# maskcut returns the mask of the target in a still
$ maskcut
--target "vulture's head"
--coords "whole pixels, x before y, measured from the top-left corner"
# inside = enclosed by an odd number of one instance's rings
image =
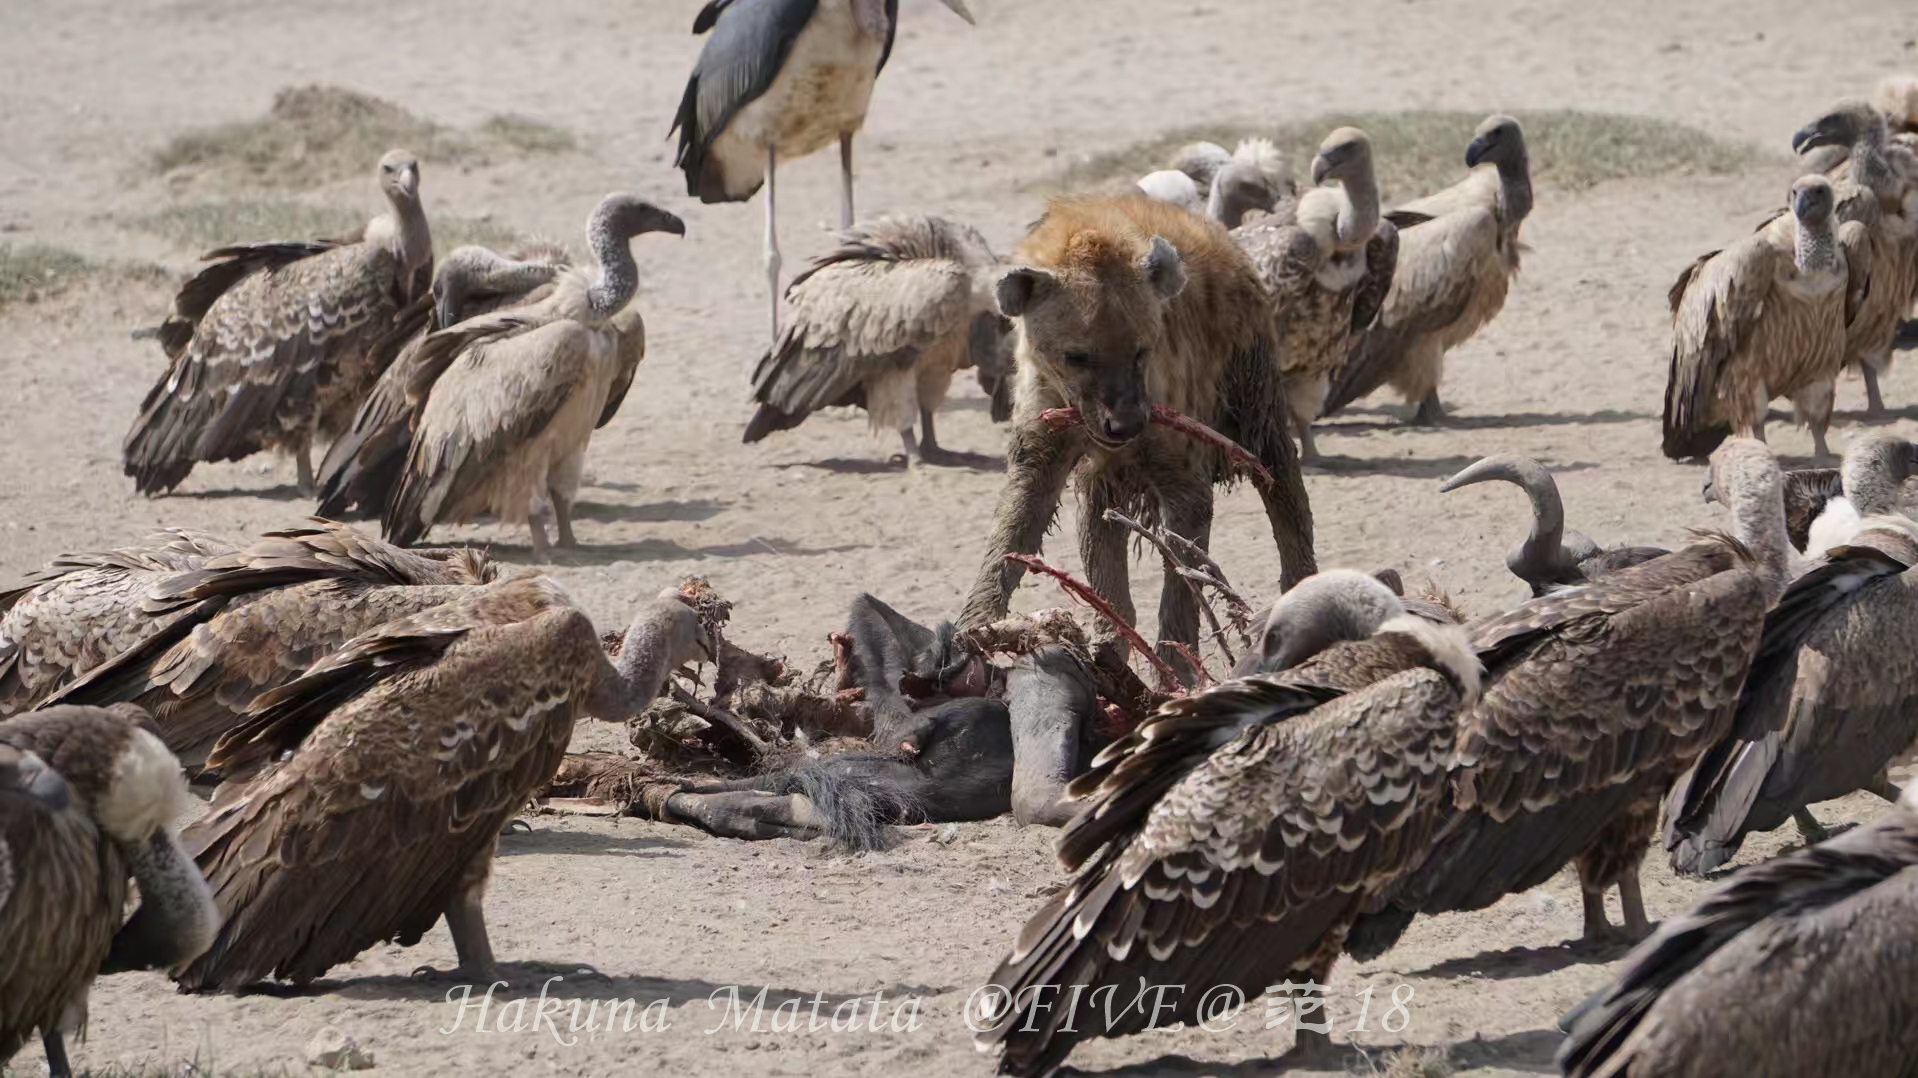
[[[395,206],[417,204],[419,197],[420,170],[417,159],[411,152],[401,149],[389,150],[380,160],[378,175],[381,190]]]
[[[1352,127],[1342,127],[1333,131],[1324,139],[1311,166],[1312,183],[1316,186],[1330,179],[1349,182],[1372,176],[1372,152],[1369,138],[1362,130]]]
[[[1831,184],[1824,176],[1815,174],[1801,177],[1794,181],[1790,193],[1790,203],[1793,215],[1802,225],[1821,226],[1829,222],[1835,206],[1835,195]]]
[[[1403,605],[1387,585],[1373,576],[1355,570],[1338,569],[1322,572],[1298,583],[1254,623],[1252,646],[1233,668],[1234,678],[1259,673],[1274,673],[1289,669],[1337,642],[1362,640],[1372,635],[1382,624],[1404,613]]]
[[[1894,512],[1899,490],[1918,470],[1918,444],[1886,432],[1868,432],[1851,439],[1842,464],[1843,485],[1848,497],[1863,504],[1861,511],[1880,513]]]
[[[616,193],[603,198],[590,216],[587,228],[589,236],[608,236],[625,239],[652,232],[662,232],[684,237],[685,224],[678,216],[636,195]]]
[[[1080,413],[1085,431],[1098,450],[1117,451],[1147,431],[1152,403],[1149,379],[1155,375],[1155,355],[1165,347],[1167,306],[1186,287],[1187,273],[1180,251],[1163,236],[1139,234],[1134,221],[1112,212],[1104,199],[1058,201],[1019,248],[1024,264],[1001,276],[995,291],[1000,312],[1019,324],[1018,364],[1022,382],[1041,385]]]
[[[679,589],[669,588],[661,591],[655,599],[655,609],[660,612],[668,664],[675,669],[717,661],[717,647],[712,633],[700,619],[693,604]]]
[[[1444,494],[1483,482],[1500,481],[1512,483],[1525,490],[1533,510],[1534,524],[1528,540],[1506,556],[1508,570],[1537,589],[1559,582],[1564,569],[1563,526],[1562,502],[1552,474],[1536,459],[1513,455],[1493,455],[1481,459],[1447,480],[1440,488]]]
[[[547,257],[544,252],[531,260],[518,260],[505,257],[485,247],[467,245],[456,249],[445,257],[437,268],[432,285],[436,327],[444,329],[464,320],[468,299],[520,293],[552,280],[565,260]]]
[[[1809,150],[1825,146],[1854,146],[1863,141],[1882,146],[1887,134],[1885,115],[1877,108],[1862,98],[1846,98],[1833,105],[1825,114],[1796,132],[1791,140],[1794,152],[1802,154]]]
[[[1740,502],[1764,497],[1767,493],[1782,504],[1782,474],[1772,452],[1764,442],[1751,438],[1727,438],[1712,454],[1703,492],[1705,501],[1735,509]]]
[[[1231,161],[1233,156],[1231,152],[1219,144],[1207,141],[1186,144],[1174,154],[1169,163],[1171,168],[1186,175],[1202,188],[1208,188],[1217,172]]]
[[[36,800],[47,810],[55,812],[65,811],[71,801],[71,793],[65,780],[48,766],[36,753],[0,743],[0,794],[18,792]]]
[[[1516,163],[1526,160],[1525,143],[1519,123],[1515,118],[1501,114],[1488,117],[1479,125],[1466,149],[1465,162],[1468,168],[1474,168],[1483,162],[1504,163]]]

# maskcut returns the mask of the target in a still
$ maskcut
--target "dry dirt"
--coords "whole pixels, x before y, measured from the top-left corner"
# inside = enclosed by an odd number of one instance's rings
[[[598,195],[620,188],[649,194],[687,217],[689,236],[639,244],[652,351],[623,413],[594,443],[577,551],[553,570],[608,625],[663,585],[699,572],[737,601],[736,636],[749,646],[813,659],[855,590],[870,590],[923,619],[953,613],[972,577],[999,478],[989,470],[896,471],[859,418],[824,417],[757,447],[741,447],[748,367],[764,342],[758,206],[689,205],[663,139],[698,42],[686,33],[697,4],[686,2],[371,0],[12,0],[0,22],[0,237],[186,269],[194,254],[125,224],[194,189],[139,175],[145,154],[180,129],[259,116],[280,86],[324,80],[375,94],[449,125],[518,112],[574,132],[580,152],[426,172],[427,208],[571,240]],[[414,966],[453,960],[442,930],[413,950],[376,949],[305,994],[183,998],[152,974],[98,984],[80,1064],[111,1073],[199,1061],[202,1072],[303,1071],[303,1047],[321,1026],[338,1025],[371,1049],[380,1073],[987,1074],[962,1025],[962,1005],[1057,876],[1047,831],[971,823],[948,845],[916,832],[892,853],[854,859],[786,841],[747,845],[656,824],[542,819],[503,843],[488,908],[494,942],[522,996],[554,973],[564,999],[661,1001],[670,1029],[584,1036],[458,1030],[443,987],[408,980]],[[1333,110],[1581,108],[1656,115],[1776,148],[1825,102],[1918,63],[1918,9],[1895,0],[1816,5],[1772,0],[1620,1],[1367,0],[1316,6],[1237,0],[971,0],[981,24],[971,30],[925,0],[911,0],[860,151],[862,210],[936,210],[977,224],[1003,250],[1041,207],[1034,187],[1073,160],[1200,121],[1267,123]],[[1398,566],[1432,579],[1481,614],[1519,597],[1500,560],[1523,530],[1522,498],[1508,487],[1439,496],[1439,480],[1483,453],[1525,451],[1557,469],[1572,523],[1603,542],[1672,542],[1714,518],[1699,501],[1700,472],[1657,456],[1665,287],[1686,261],[1743,233],[1780,199],[1787,177],[1777,164],[1734,177],[1630,179],[1573,194],[1543,189],[1525,237],[1534,250],[1500,321],[1455,353],[1444,393],[1456,417],[1442,430],[1406,430],[1387,409],[1359,409],[1320,436],[1329,461],[1308,476],[1322,565]],[[0,314],[0,578],[29,570],[61,550],[101,548],[170,524],[243,534],[300,520],[286,461],[204,467],[172,498],[137,499],[117,468],[118,441],[162,358],[126,332],[165,309],[164,281],[108,276]],[[1434,1046],[1425,1074],[1550,1073],[1553,1018],[1607,978],[1606,964],[1560,945],[1579,931],[1576,887],[1564,877],[1483,913],[1422,921],[1383,962],[1336,972],[1334,1015],[1354,1073],[1382,1073],[1392,1045]],[[1159,1033],[1082,1049],[1075,1064],[1139,1074],[1274,1074],[1287,1032]],[[713,1032],[712,992],[729,984],[780,1001],[922,998],[916,1032]],[[822,155],[781,173],[788,266],[823,248],[836,204],[834,163]],[[1241,490],[1220,505],[1214,551],[1249,591],[1271,594],[1277,567],[1257,503]],[[970,385],[941,416],[947,445],[987,454],[1002,443]],[[1649,864],[1645,892],[1654,918],[1682,910],[1702,889]],[[1403,1033],[1381,1032],[1378,1018],[1398,983],[1415,992]],[[527,559],[523,537],[484,527],[448,534],[491,541],[505,560]],[[372,208],[369,183],[327,185],[314,197]],[[1918,396],[1918,370],[1908,360],[1886,387],[1894,407]],[[1775,424],[1774,443],[1797,464],[1810,449],[1804,432]],[[1860,819],[1880,806],[1859,797],[1820,809],[1829,820]],[[1839,439],[1856,423],[1862,390],[1841,385]],[[1350,1035],[1362,987],[1377,986],[1369,1032]],[[1784,832],[1749,844],[1747,862],[1794,841]],[[1027,586],[1020,606],[1057,605],[1050,587]]]

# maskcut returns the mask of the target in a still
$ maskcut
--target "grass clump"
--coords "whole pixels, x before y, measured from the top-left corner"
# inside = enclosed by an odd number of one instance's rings
[[[22,301],[30,302],[58,292],[96,269],[95,264],[80,254],[64,248],[41,243],[30,243],[25,245],[0,244],[0,306]]]
[[[378,158],[392,148],[406,148],[426,161],[457,164],[486,164],[491,158],[567,152],[577,145],[571,133],[540,121],[516,115],[496,115],[470,130],[455,129],[415,115],[396,104],[372,96],[332,86],[312,85],[281,89],[264,117],[191,130],[177,135],[148,155],[149,170],[164,176],[180,174],[212,175],[237,185],[300,189],[363,175],[370,178]]]
[[[1264,130],[1232,125],[1203,125],[1179,129],[1140,143],[1089,157],[1068,167],[1057,184],[1068,191],[1128,181],[1165,166],[1174,151],[1190,142],[1207,140],[1232,148],[1242,137],[1263,136],[1275,140],[1301,181],[1324,135],[1340,125],[1358,126],[1370,134],[1381,188],[1388,203],[1406,201],[1451,184],[1466,174],[1463,151],[1486,113],[1411,109],[1397,112],[1330,113]],[[1524,131],[1535,183],[1576,190],[1614,179],[1672,174],[1728,174],[1744,169],[1770,156],[1758,146],[1724,139],[1688,125],[1648,117],[1563,110],[1516,113]]]

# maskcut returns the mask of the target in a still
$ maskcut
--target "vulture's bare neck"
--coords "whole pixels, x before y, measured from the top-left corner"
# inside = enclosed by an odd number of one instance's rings
[[[1337,222],[1337,245],[1341,250],[1348,251],[1366,245],[1376,233],[1380,219],[1380,197],[1375,175],[1368,166],[1358,176],[1341,181],[1344,195]]]
[[[1756,489],[1734,491],[1731,499],[1733,535],[1754,554],[1773,589],[1774,595],[1781,593],[1789,578],[1790,557],[1793,550],[1787,533],[1781,483],[1775,476],[1771,482],[1755,485]]]
[[[1849,150],[1851,181],[1868,190],[1883,203],[1898,205],[1903,191],[1903,180],[1894,167],[1887,153],[1886,131],[1883,124],[1865,124]]]
[[[1810,222],[1800,219],[1796,221],[1795,264],[1802,274],[1836,273],[1839,269],[1839,252],[1832,219]]]
[[[1897,513],[1899,486],[1886,472],[1883,462],[1874,456],[1862,454],[1848,454],[1841,466],[1841,481],[1844,495],[1861,516],[1877,516]]]
[[[637,286],[637,267],[630,251],[630,237],[619,234],[602,223],[596,222],[588,237],[599,265],[598,277],[588,290],[588,303],[593,316],[601,320],[608,319],[625,307],[635,293]]]
[[[1529,156],[1522,148],[1506,157],[1499,157],[1496,166],[1499,178],[1499,201],[1502,220],[1507,228],[1514,228],[1527,217],[1533,206],[1533,192],[1529,172]]]

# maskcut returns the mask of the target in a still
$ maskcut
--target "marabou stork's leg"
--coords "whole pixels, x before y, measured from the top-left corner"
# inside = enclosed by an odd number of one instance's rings
[[[767,170],[765,188],[766,219],[765,236],[765,267],[770,291],[772,339],[776,344],[779,332],[780,279],[782,263],[777,240],[776,215],[776,171],[777,151],[775,147],[767,147]]]

